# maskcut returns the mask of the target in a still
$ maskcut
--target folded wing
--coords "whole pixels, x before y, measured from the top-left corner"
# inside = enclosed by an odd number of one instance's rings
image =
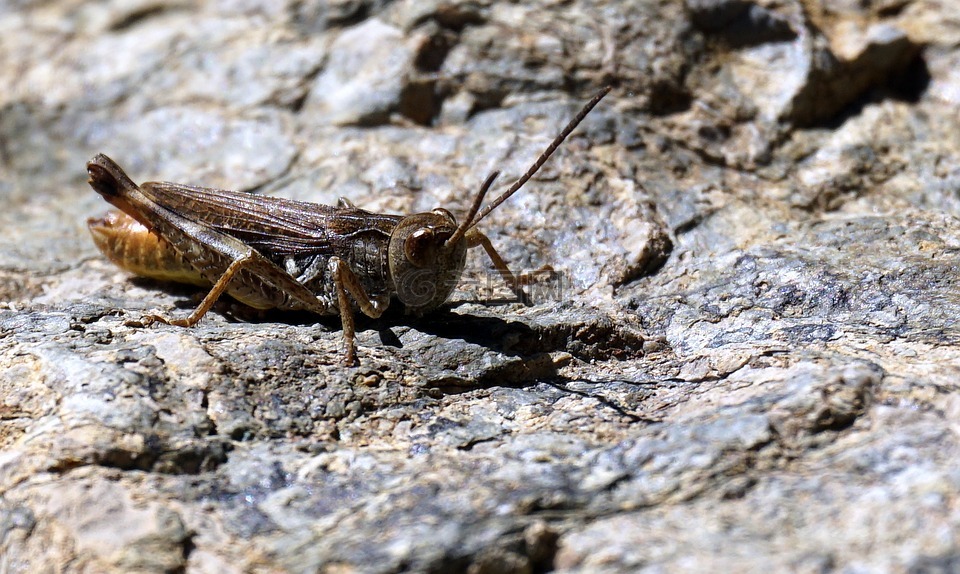
[[[184,217],[207,225],[244,242],[266,256],[321,254],[333,254],[337,245],[363,233],[376,233],[388,236],[403,216],[376,214],[353,207],[336,207],[254,194],[164,182],[148,182],[140,186],[143,193],[157,203]]]

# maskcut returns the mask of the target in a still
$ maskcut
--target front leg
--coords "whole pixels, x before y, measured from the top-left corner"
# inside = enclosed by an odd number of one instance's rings
[[[557,274],[551,266],[546,265],[532,272],[514,275],[497,251],[488,237],[475,229],[471,229],[467,234],[468,248],[482,247],[492,261],[495,267],[507,285],[523,305],[527,306],[531,305],[531,301],[523,289],[523,286],[532,284],[541,280],[541,276],[553,277]]]
[[[355,333],[355,327],[353,311],[348,294],[356,301],[359,308],[364,314],[373,319],[379,318],[386,309],[389,303],[389,296],[383,296],[379,298],[370,298],[357,276],[341,258],[334,256],[329,259],[329,270],[336,289],[338,305],[342,323],[344,346],[344,363],[349,366],[358,364],[356,356]]]

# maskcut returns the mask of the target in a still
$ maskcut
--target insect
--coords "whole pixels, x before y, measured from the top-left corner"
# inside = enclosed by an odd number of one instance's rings
[[[607,87],[598,92],[564,128],[521,177],[483,210],[481,205],[499,172],[493,171],[482,184],[462,223],[444,208],[406,216],[373,213],[355,207],[342,199],[337,207],[252,194],[164,182],[134,183],[113,159],[99,153],[86,164],[91,187],[118,210],[102,218],[92,218],[87,223],[100,250],[118,266],[140,276],[213,286],[190,316],[173,320],[157,315],[144,316],[144,324],[159,322],[180,326],[194,326],[224,293],[255,309],[305,310],[321,315],[341,315],[345,364],[356,364],[354,312],[378,319],[395,297],[409,314],[420,316],[442,305],[459,282],[468,249],[482,247],[508,286],[522,302],[528,303],[523,286],[532,282],[536,274],[514,275],[486,236],[475,225],[522,187],[537,171],[611,88]]]

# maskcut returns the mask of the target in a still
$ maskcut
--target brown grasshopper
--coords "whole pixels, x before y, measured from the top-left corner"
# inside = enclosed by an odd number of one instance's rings
[[[143,323],[161,322],[181,326],[194,326],[224,293],[255,309],[305,310],[321,315],[341,315],[345,363],[356,364],[354,311],[378,319],[395,296],[409,314],[419,316],[443,305],[461,278],[467,249],[482,246],[509,287],[523,303],[528,303],[523,288],[537,273],[514,276],[487,237],[475,228],[477,223],[522,187],[610,90],[608,86],[595,95],[516,182],[483,210],[480,205],[499,172],[494,172],[483,182],[462,224],[444,208],[407,216],[372,213],[355,207],[344,200],[336,207],[246,193],[160,182],[135,184],[115,162],[101,153],[87,163],[90,186],[120,211],[87,221],[99,249],[118,266],[140,276],[213,286],[197,308],[187,318],[171,319],[147,314]]]

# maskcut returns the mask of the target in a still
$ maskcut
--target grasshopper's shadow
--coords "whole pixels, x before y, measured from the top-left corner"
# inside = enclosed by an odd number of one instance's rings
[[[422,317],[414,319],[407,318],[403,323],[427,334],[446,339],[459,340],[487,348],[505,355],[521,357],[557,350],[544,348],[539,333],[528,325],[522,322],[488,315],[482,316],[461,312],[453,312],[457,304],[444,306]]]
[[[403,343],[392,328],[401,326],[410,327],[427,334],[446,339],[458,340],[484,347],[509,356],[521,357],[559,350],[562,344],[550,349],[550,344],[544,344],[539,333],[523,322],[491,316],[481,316],[452,311],[461,303],[449,303],[421,317],[412,317],[404,313],[400,305],[392,305],[379,319],[372,319],[358,312],[355,316],[357,331],[372,329],[377,331],[382,345],[403,349]],[[250,308],[229,298],[225,298],[215,304],[214,310],[232,321],[252,323],[267,322],[276,322],[294,325],[321,325],[332,331],[339,331],[342,326],[340,316],[319,316],[308,312],[267,310],[261,311]],[[176,298],[174,305],[178,312],[188,312],[196,307],[202,298],[196,287],[136,277],[131,279],[136,284],[144,288],[162,289]],[[484,303],[494,306],[513,302],[506,300],[502,302],[488,301]]]

